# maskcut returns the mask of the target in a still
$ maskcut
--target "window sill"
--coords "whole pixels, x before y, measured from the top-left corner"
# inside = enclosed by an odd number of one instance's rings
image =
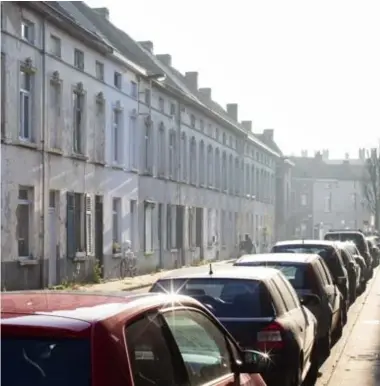
[[[221,248],[222,250],[226,250],[227,248],[227,246],[226,245],[222,245]]]
[[[39,260],[35,258],[25,257],[19,257],[17,260],[20,266],[32,266],[37,265],[39,264]]]
[[[107,163],[103,160],[93,160],[93,163],[96,165],[105,166],[106,164]]]
[[[57,155],[61,155],[61,156],[63,155],[63,151],[61,149],[55,148],[50,147],[47,151],[49,153]]]
[[[191,252],[195,252],[197,249],[197,247],[190,247],[189,250]]]
[[[129,169],[128,168],[128,172],[134,173],[138,174],[139,170],[137,168],[133,167]]]
[[[14,140],[14,144],[18,146],[25,147],[31,149],[35,149],[36,151],[38,147],[37,144],[29,140],[25,139],[19,139],[15,141]]]
[[[82,154],[75,153],[71,153],[71,157],[75,159],[83,161],[87,161],[88,159],[88,157]]]
[[[113,253],[112,256],[113,259],[121,259],[122,257],[122,253],[120,252],[116,253]]]
[[[175,249],[170,249],[170,252],[173,253],[177,253],[178,251],[178,249],[174,248]]]
[[[153,172],[149,171],[144,171],[139,174],[142,176],[148,176],[152,177],[153,176]]]
[[[117,170],[124,170],[125,168],[125,166],[117,163],[113,163],[112,165],[111,163],[111,168]]]
[[[212,249],[214,245],[212,244],[208,244],[207,247],[207,249]]]
[[[157,178],[163,180],[167,180],[167,177],[163,174],[161,175],[157,175]]]
[[[87,256],[86,252],[76,252],[75,257],[73,259],[74,262],[82,262],[87,260]]]
[[[145,251],[144,254],[145,257],[149,257],[154,255],[154,251]]]

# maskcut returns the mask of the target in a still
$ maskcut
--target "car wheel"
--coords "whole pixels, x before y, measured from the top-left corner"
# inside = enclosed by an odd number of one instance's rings
[[[345,311],[342,309],[341,308],[338,324],[335,328],[334,333],[334,343],[336,343],[341,337],[343,333],[344,319],[344,315]]]
[[[295,368],[294,373],[294,374],[290,383],[291,386],[301,386],[302,384],[302,378],[303,372],[302,361],[300,357],[296,370]]]
[[[355,301],[357,297],[357,293],[356,282],[354,287],[351,292],[351,303],[352,305]]]

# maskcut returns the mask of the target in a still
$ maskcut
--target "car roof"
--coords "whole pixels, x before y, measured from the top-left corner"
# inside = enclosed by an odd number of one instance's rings
[[[290,245],[313,245],[330,246],[334,246],[335,242],[336,241],[324,240],[315,240],[311,239],[305,240],[299,239],[301,240],[292,240],[280,241],[275,244],[275,246]]]
[[[268,254],[245,255],[239,258],[236,263],[251,262],[280,262],[301,263],[309,263],[314,260],[320,257],[318,254],[296,253],[266,253]]]
[[[57,317],[79,320],[83,322],[94,323],[130,312],[132,318],[139,309],[140,310],[163,306],[169,303],[183,303],[183,296],[179,295],[155,294],[150,293],[138,294],[129,294],[124,292],[114,293],[100,293],[65,291],[22,291],[16,292],[2,293],[1,302],[1,323],[6,323],[7,315],[33,315]],[[186,297],[187,302],[197,304],[199,303],[193,299]]]
[[[279,271],[273,268],[261,267],[252,267],[248,269],[245,267],[239,267],[231,265],[228,269],[224,268],[215,270],[212,268],[212,273],[211,275],[208,267],[202,272],[199,271],[187,273],[184,272],[180,273],[173,272],[162,278],[157,281],[172,279],[204,279],[208,278],[213,279],[232,279],[253,280],[257,280],[261,281],[274,276],[278,274]]]

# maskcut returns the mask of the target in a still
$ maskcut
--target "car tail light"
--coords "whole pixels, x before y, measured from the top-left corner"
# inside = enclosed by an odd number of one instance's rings
[[[284,347],[284,342],[282,337],[283,333],[283,328],[278,322],[273,322],[267,326],[257,334],[258,349],[264,351],[275,349],[280,349]]]

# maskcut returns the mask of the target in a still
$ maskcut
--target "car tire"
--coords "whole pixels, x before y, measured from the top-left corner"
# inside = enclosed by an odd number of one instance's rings
[[[356,302],[357,294],[356,282],[355,285],[353,289],[351,291],[351,305],[354,304],[355,300]]]
[[[302,377],[303,373],[302,360],[301,357],[298,362],[297,366],[294,370],[294,373],[291,380],[290,385],[291,386],[301,386],[303,382]]]
[[[342,336],[343,332],[344,320],[344,316],[345,312],[342,308],[340,311],[340,314],[339,321],[334,331],[334,343],[336,343]]]

